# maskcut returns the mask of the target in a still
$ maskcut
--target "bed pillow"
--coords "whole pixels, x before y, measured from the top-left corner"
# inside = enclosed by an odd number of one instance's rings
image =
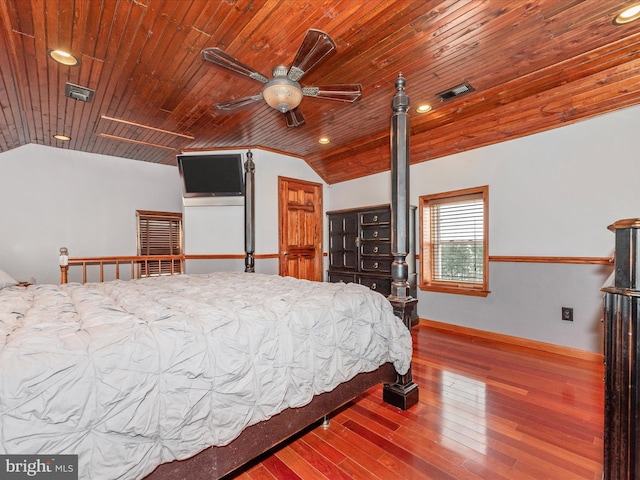
[[[0,289],[11,286],[17,285],[18,283],[17,281],[4,271],[0,270]]]

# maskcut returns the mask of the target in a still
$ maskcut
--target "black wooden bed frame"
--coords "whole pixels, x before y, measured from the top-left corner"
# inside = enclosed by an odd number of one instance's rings
[[[360,374],[329,392],[318,395],[306,406],[288,409],[267,420],[246,428],[240,435],[226,446],[212,446],[186,460],[175,461],[158,466],[146,479],[151,480],[208,480],[217,479],[232,472],[361,395],[375,385],[384,384],[383,401],[405,410],[418,402],[418,387],[412,380],[411,369],[404,375],[398,375],[390,363],[386,363],[374,371]],[[409,126],[408,116],[409,99],[404,90],[405,80],[400,73],[395,83],[396,90],[392,103],[393,114],[391,121],[391,165],[392,185],[391,220],[392,232],[392,286],[389,298],[395,314],[403,320],[407,328],[411,329],[411,319],[417,300],[411,297],[406,259],[409,249]],[[249,150],[245,164],[245,272],[254,272],[254,164]],[[74,264],[84,266],[83,282],[86,275],[86,264],[91,263],[91,259],[70,259],[64,247],[61,251],[61,283],[66,283],[68,266]],[[135,262],[158,261],[159,256],[152,260],[145,257],[119,257],[131,263],[131,270]],[[102,260],[94,262],[100,264],[100,281],[102,281]],[[168,256],[160,261],[175,260],[176,256]],[[188,255],[181,255],[181,260],[188,259]]]
[[[146,480],[206,480],[217,479],[237,469],[316,422],[360,395],[375,385],[394,382],[396,378],[396,373],[391,363],[387,363],[373,372],[361,373],[348,382],[341,384],[332,391],[315,396],[311,402],[304,407],[287,409],[266,421],[245,428],[241,434],[228,445],[210,447],[189,459],[162,464],[148,476]]]

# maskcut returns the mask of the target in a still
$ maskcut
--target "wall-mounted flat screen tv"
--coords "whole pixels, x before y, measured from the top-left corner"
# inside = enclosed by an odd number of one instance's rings
[[[244,171],[241,153],[217,153],[197,154],[185,154],[176,156],[183,189],[183,203],[188,206],[207,205],[242,205],[244,201]]]

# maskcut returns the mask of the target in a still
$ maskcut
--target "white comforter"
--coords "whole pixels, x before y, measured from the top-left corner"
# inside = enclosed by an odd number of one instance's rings
[[[150,473],[158,464],[191,456],[211,445],[223,445],[234,439],[244,427],[268,418],[286,408],[306,405],[315,394],[331,390],[340,383],[391,360],[401,375],[410,367],[411,336],[383,296],[359,285],[310,282],[270,275],[225,272],[208,275],[187,275],[81,285],[13,287],[0,290],[0,454],[79,454],[79,479],[135,479]]]

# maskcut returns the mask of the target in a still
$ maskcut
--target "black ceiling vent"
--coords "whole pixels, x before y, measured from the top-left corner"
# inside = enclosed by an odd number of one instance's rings
[[[465,82],[464,83],[448,89],[444,91],[435,95],[443,101],[471,92],[475,90],[469,83]]]
[[[76,100],[80,100],[84,102],[91,102],[94,94],[94,90],[67,82],[65,89],[65,96]]]

